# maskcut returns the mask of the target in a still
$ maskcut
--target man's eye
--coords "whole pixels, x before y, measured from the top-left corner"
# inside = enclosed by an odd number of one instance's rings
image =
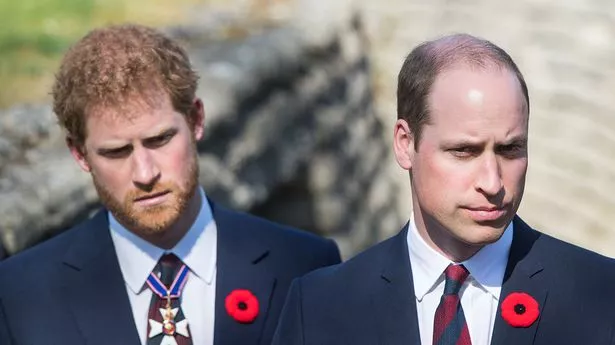
[[[107,158],[115,159],[118,158],[123,158],[129,155],[131,151],[131,149],[127,147],[121,147],[123,148],[105,150],[101,152],[101,155]]]
[[[147,140],[146,144],[151,147],[159,147],[164,145],[170,141],[170,140],[173,136],[173,134],[166,134],[164,135],[158,136]]]
[[[474,155],[478,153],[478,151],[476,148],[468,147],[458,147],[456,148],[450,149],[449,152],[453,155],[457,157],[469,157]]]
[[[498,149],[498,153],[504,156],[509,157],[517,157],[526,153],[526,146],[521,144],[511,144],[509,145],[504,145]]]

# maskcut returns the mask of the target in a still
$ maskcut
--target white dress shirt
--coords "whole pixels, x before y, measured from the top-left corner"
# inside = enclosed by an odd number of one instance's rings
[[[146,283],[146,279],[164,253],[172,253],[182,260],[190,270],[186,283],[183,289],[181,307],[188,322],[193,344],[213,345],[215,306],[217,234],[217,228],[203,189],[198,188],[202,199],[202,206],[197,218],[185,236],[178,242],[176,246],[168,251],[155,246],[137,236],[125,228],[109,213],[110,232],[128,294],[136,327],[142,344],[146,345],[147,335],[148,313],[152,296],[152,292]]]
[[[499,240],[484,247],[468,260],[461,262],[470,272],[460,291],[461,302],[473,345],[485,345],[490,344],[496,316],[501,287],[508,259],[513,234],[512,221]],[[407,240],[412,270],[412,275],[416,300],[421,344],[432,344],[434,316],[444,290],[444,269],[453,262],[429,246],[419,234],[413,218],[410,218]]]

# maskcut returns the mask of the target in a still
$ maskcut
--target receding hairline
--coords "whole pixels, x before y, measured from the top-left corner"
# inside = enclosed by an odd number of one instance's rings
[[[503,49],[488,40],[468,34],[462,33],[456,33],[425,42],[419,46],[423,54],[434,60],[436,68],[435,79],[448,71],[458,68],[465,68],[477,71],[486,71],[490,70],[507,71],[515,75],[519,85],[519,90],[522,95],[525,111],[529,113],[529,99],[525,97],[523,86],[525,82],[521,73],[510,55]]]
[[[507,68],[506,63],[500,60],[506,57],[501,53],[508,55],[504,50],[487,40],[467,34],[452,34],[429,41],[425,42],[421,45],[424,54],[435,60],[436,63],[439,67],[438,72],[446,68],[462,65],[475,68],[480,67],[485,68],[492,67]]]

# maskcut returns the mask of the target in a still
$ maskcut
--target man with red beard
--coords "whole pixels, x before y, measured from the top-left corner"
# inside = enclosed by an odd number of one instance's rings
[[[53,89],[54,111],[67,133],[67,144],[78,165],[91,176],[104,208],[91,219],[44,243],[4,262],[0,267],[0,345],[95,344],[202,344],[206,345],[269,344],[290,282],[311,270],[340,262],[339,252],[334,242],[248,215],[225,209],[208,199],[198,182],[197,141],[202,138],[205,115],[202,101],[196,97],[197,79],[185,52],[177,43],[151,28],[133,25],[121,25],[93,30],[68,51],[61,64]]]

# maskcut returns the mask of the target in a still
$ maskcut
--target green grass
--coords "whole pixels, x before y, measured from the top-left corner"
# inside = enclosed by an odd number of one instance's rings
[[[94,27],[106,24],[130,21],[155,26],[181,22],[185,11],[191,5],[210,1],[206,0],[52,0],[0,0],[0,108],[4,108],[16,103],[25,102],[40,102],[50,100],[48,95],[53,79],[53,74],[63,54],[69,46]]]

